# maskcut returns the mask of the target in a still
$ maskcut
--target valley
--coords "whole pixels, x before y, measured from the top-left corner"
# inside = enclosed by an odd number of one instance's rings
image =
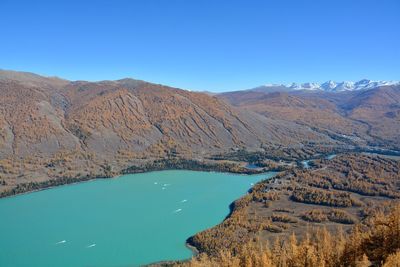
[[[140,261],[141,265],[166,259],[155,266],[209,266],[215,260],[215,266],[222,266],[224,261],[239,261],[238,266],[249,266],[242,262],[249,254],[244,248],[259,249],[277,241],[287,245],[293,233],[298,240],[305,240],[312,231],[324,231],[327,236],[334,234],[352,235],[357,227],[369,227],[368,222],[380,214],[388,214],[399,200],[400,112],[400,86],[396,84],[377,84],[357,90],[330,90],[280,87],[255,89],[210,95],[131,79],[98,82],[72,81],[22,72],[0,71],[0,197],[13,202],[16,195],[53,188],[36,194],[54,194],[54,187],[97,179],[96,183],[112,183],[128,175],[152,175],[162,171],[201,171],[203,176],[243,174],[260,177],[269,172],[276,174],[273,178],[259,182],[245,183],[248,190],[231,198],[230,214],[225,218],[218,212],[218,220],[180,236],[181,248],[186,243],[200,254],[189,261],[190,255],[153,258]],[[369,259],[376,261],[387,258],[374,258],[373,251],[365,250]],[[342,258],[348,262],[360,261],[363,255],[358,255],[354,259]],[[330,262],[326,259],[325,266],[338,266]],[[222,201],[227,209],[230,202]],[[29,198],[31,194],[16,197]],[[336,253],[348,253],[344,249]],[[253,260],[259,260],[258,253]]]
[[[217,226],[197,234],[187,241],[200,250],[200,255],[191,261],[183,263],[170,263],[171,266],[246,266],[252,262],[257,266],[280,266],[283,262],[289,265],[306,261],[313,266],[321,265],[330,266],[356,266],[363,263],[363,257],[369,259],[369,263],[381,263],[392,253],[393,260],[387,266],[397,261],[398,255],[394,256],[399,243],[399,237],[396,228],[400,223],[399,202],[399,189],[400,161],[384,157],[359,154],[338,155],[331,159],[320,159],[312,161],[310,168],[285,171],[270,179],[256,184],[248,194],[233,203],[230,216],[222,223]],[[386,241],[381,241],[382,235],[386,235]]]
[[[135,1],[52,1],[0,0],[1,43],[0,54],[0,267],[400,267],[400,0],[334,1],[285,0],[275,1],[161,1],[157,0]]]
[[[212,96],[131,79],[95,82],[73,81],[21,72],[0,71],[0,195],[5,196],[56,185],[91,179],[95,177],[111,177],[131,171],[171,168],[191,168],[188,164],[180,166],[179,161],[192,161],[189,165],[206,165],[214,167],[193,167],[194,169],[233,170],[240,172],[240,162],[253,162],[260,159],[273,162],[299,160],[312,158],[321,154],[329,154],[349,151],[399,150],[398,122],[399,86],[391,85],[360,91],[329,93],[300,90],[285,92],[266,93],[255,90],[226,93]],[[161,162],[171,162],[170,167],[150,167]],[[226,160],[230,160],[232,166],[226,167]]]

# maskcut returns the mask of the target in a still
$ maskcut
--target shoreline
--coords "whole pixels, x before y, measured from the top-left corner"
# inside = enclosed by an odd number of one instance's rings
[[[172,168],[169,166],[166,168],[159,168],[159,166],[153,166],[156,168],[148,168],[144,170],[142,168],[147,166],[134,166],[134,168],[131,172],[127,172],[121,171],[121,173],[108,177],[100,176],[90,177],[92,178],[85,177],[81,180],[77,180],[73,182],[64,184],[54,185],[12,195],[5,196],[0,198],[8,198],[26,194],[40,191],[54,188],[63,185],[71,185],[80,183],[84,182],[88,182],[103,179],[115,179],[120,177],[124,175],[144,173],[157,171],[180,170],[200,171],[207,172],[228,173],[242,175],[260,174],[268,172],[273,172],[273,170],[265,170],[263,167],[261,171],[252,172],[255,170],[248,170],[245,168],[241,168],[240,171],[232,171],[221,170],[220,166],[213,164],[206,165],[207,168],[199,169],[205,167],[204,162],[198,162],[202,163],[192,168],[184,168],[182,165],[177,168]],[[194,236],[194,235],[187,238],[185,242],[185,246],[190,250],[192,255],[190,258],[183,260],[168,260],[157,262],[151,263],[143,266],[169,266],[174,263],[180,262],[184,262],[189,261],[192,257],[196,257],[200,253],[196,246],[190,241]],[[229,212],[226,216],[220,223],[221,223],[227,219],[231,216],[235,208],[236,200],[229,204]],[[365,151],[353,151],[349,153],[339,153],[336,155],[345,154],[352,154],[365,153]],[[320,156],[312,159],[313,160],[318,159],[322,159],[333,154],[321,154]],[[383,153],[379,155],[388,155]],[[71,178],[74,180],[78,178]],[[251,171],[251,173],[246,172]],[[251,186],[250,191],[253,186]]]
[[[166,267],[176,263],[182,263],[190,261],[193,257],[196,257],[199,253],[198,249],[194,246],[190,245],[186,240],[185,245],[185,247],[189,249],[192,253],[192,255],[190,258],[181,260],[164,260],[151,263],[143,265],[140,266],[144,267]]]
[[[0,200],[24,195],[41,191],[53,189],[58,187],[75,185],[83,183],[93,182],[99,180],[117,179],[123,176],[130,175],[138,174],[142,174],[154,172],[167,171],[172,171],[176,170],[178,171],[182,170],[199,172],[205,172],[222,173],[245,176],[256,175],[261,175],[265,173],[273,172],[277,172],[278,173],[279,171],[272,170],[268,170],[256,173],[249,174],[245,173],[238,172],[220,171],[214,171],[210,170],[210,171],[203,170],[181,169],[161,169],[159,170],[153,170],[142,172],[133,173],[121,174],[115,176],[107,177],[97,177],[86,180],[85,179],[77,181],[71,183],[67,183],[63,184],[50,186],[19,193],[10,195],[0,196]]]
[[[254,169],[248,169],[239,165],[240,161],[233,165],[232,163],[223,165],[211,164],[191,160],[189,161],[182,159],[165,162],[164,160],[162,163],[168,166],[160,166],[157,161],[141,166],[132,166],[110,175],[99,175],[91,177],[87,176],[79,177],[65,177],[57,178],[40,182],[32,182],[19,184],[14,188],[0,193],[0,199],[8,198],[46,190],[66,185],[71,185],[103,179],[115,179],[124,175],[145,173],[159,171],[178,170],[202,171],[207,172],[228,173],[242,175],[253,175],[260,174],[272,171],[276,171],[264,168]],[[186,162],[186,164],[181,164],[182,162]],[[187,164],[188,161],[190,165]]]
[[[171,266],[172,264],[180,262],[181,263],[190,261],[194,257],[195,257],[200,253],[196,246],[192,245],[189,240],[193,236],[189,236],[186,240],[182,240],[186,248],[190,250],[190,255],[187,259],[177,260],[164,260],[157,262],[153,262],[142,266]],[[124,175],[130,175],[128,174],[120,174],[110,177],[96,177],[89,179],[81,181],[77,181],[72,183],[52,186],[44,188],[36,189],[35,190],[21,193],[4,197],[5,198],[17,197],[23,195],[50,189],[65,185],[76,185],[80,183],[87,182],[91,182],[96,180],[105,179],[115,179],[119,178]],[[228,173],[245,177],[253,174],[242,173],[244,172],[238,172],[218,171],[218,169],[211,169],[206,172],[223,173]],[[229,204],[229,211],[225,217],[220,221],[216,223],[217,224],[210,227],[214,227],[222,222],[232,215],[234,204],[236,200],[235,200]],[[179,169],[173,169],[151,170],[143,172],[138,172],[134,174],[163,171],[176,170],[185,170],[181,168]],[[257,175],[271,173],[274,171],[266,171],[262,168],[260,168],[264,171],[257,172],[253,175]],[[201,172],[205,172],[205,170],[191,170],[189,171]],[[247,194],[253,186],[249,185],[249,189],[243,194]]]
[[[110,179],[117,178],[120,176],[130,174],[145,173],[154,171],[175,170],[184,170],[229,173],[246,175],[259,174],[271,171],[283,171],[286,169],[269,169],[265,167],[254,169],[239,165],[244,162],[253,163],[250,159],[242,161],[233,161],[230,163],[224,162],[200,161],[182,158],[174,158],[172,159],[167,159],[157,160],[141,165],[134,165],[121,170],[115,173],[104,173],[104,175],[95,175],[91,177],[87,176],[75,177],[61,177],[39,182],[30,182],[18,184],[14,188],[1,192],[0,193],[0,199],[12,197],[54,188],[59,186],[75,184],[100,179]],[[293,159],[293,163],[298,165],[294,168],[298,168],[302,161],[319,159],[324,158],[332,154],[365,153],[375,153],[382,156],[400,156],[400,151],[380,148],[368,148],[364,149],[356,148],[349,151],[332,151],[329,153],[324,153],[314,157],[299,159]],[[227,157],[225,160],[229,160]]]
[[[379,156],[385,157],[386,156],[400,156],[400,151],[392,151],[394,150],[386,151],[379,150],[377,151],[371,152],[371,150],[361,150],[357,151],[337,153],[330,153],[322,154],[317,157],[295,161],[295,162],[300,163],[305,160],[314,161],[312,160],[324,159],[331,160],[331,156],[335,157],[339,155],[356,153],[354,154],[363,153],[375,153]],[[192,240],[195,235],[189,237],[186,241],[186,245],[193,253],[193,257],[194,257],[201,253]],[[144,266],[165,267],[169,266],[174,263],[181,262],[186,262],[191,260],[189,259],[185,260],[169,261],[156,262]],[[236,207],[236,203],[240,198],[235,200],[229,204],[229,212],[226,216],[220,223],[220,224],[231,217],[234,212]],[[254,185],[248,190],[247,194],[250,192]],[[304,168],[301,166],[297,166],[297,168]],[[277,175],[280,172],[276,172]]]

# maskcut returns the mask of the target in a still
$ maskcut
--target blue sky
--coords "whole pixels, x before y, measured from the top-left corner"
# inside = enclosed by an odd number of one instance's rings
[[[187,89],[218,91],[244,89],[267,83],[280,83],[334,80],[358,80],[363,78],[393,80],[400,79],[400,1],[378,0],[317,0],[234,1],[205,0],[75,1],[34,1],[0,0],[0,68],[29,71],[50,76],[54,75],[73,80],[97,80],[130,77]]]

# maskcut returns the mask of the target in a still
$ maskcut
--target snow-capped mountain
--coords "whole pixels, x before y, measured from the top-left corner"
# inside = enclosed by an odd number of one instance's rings
[[[291,89],[302,90],[300,89],[316,90],[320,88],[320,84],[316,83],[305,83],[301,84],[293,83],[289,86]]]
[[[354,91],[375,88],[381,86],[396,85],[400,84],[400,81],[375,81],[364,79],[356,82],[350,81],[337,82],[331,80],[321,84],[312,82],[304,83],[298,84],[300,83],[292,83],[287,85],[281,84],[267,84],[261,87],[258,87],[257,90],[263,88],[266,90],[273,87],[274,88],[280,87],[281,88],[285,88],[289,90],[320,90],[328,92],[333,92]]]
[[[321,84],[320,89],[327,91],[335,92],[348,91],[352,91],[375,88],[381,86],[400,84],[400,82],[398,81],[374,81],[366,79],[364,79],[357,82],[347,81],[342,82],[338,83],[331,81]]]

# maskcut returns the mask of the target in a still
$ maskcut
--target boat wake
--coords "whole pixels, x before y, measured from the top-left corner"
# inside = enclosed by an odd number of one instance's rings
[[[88,246],[87,247],[87,248],[91,248],[96,246],[96,244],[92,244]]]
[[[180,202],[183,203],[187,202],[187,200],[185,199]]]
[[[182,210],[182,209],[178,209],[173,212],[176,213],[183,211]]]
[[[63,240],[56,243],[57,244],[61,244],[66,243],[66,240]]]

